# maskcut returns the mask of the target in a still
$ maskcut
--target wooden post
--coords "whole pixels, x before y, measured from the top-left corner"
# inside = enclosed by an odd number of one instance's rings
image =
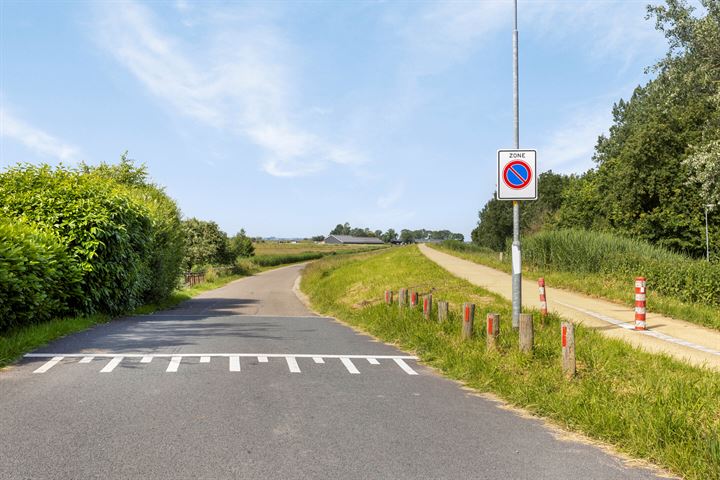
[[[447,301],[438,301],[438,322],[444,322],[448,320],[449,312],[449,305]]]
[[[431,316],[432,310],[432,294],[428,294],[424,296],[423,301],[423,313],[426,319],[429,320]]]
[[[520,351],[528,353],[533,351],[533,318],[531,314],[520,314],[519,321],[519,345]]]
[[[471,303],[463,303],[463,318],[462,333],[461,337],[464,339],[468,339],[472,337],[473,333],[473,325],[474,321],[475,305]]]
[[[402,287],[399,291],[398,300],[398,304],[401,309],[407,306],[408,300],[408,293],[407,289],[403,288]]]
[[[563,372],[568,378],[572,378],[576,372],[575,343],[574,340],[574,325],[570,322],[561,322],[562,366]]]
[[[410,297],[410,305],[411,307],[415,307],[418,305],[419,301],[419,295],[417,291],[415,290],[411,290]]]
[[[500,332],[500,315],[495,313],[488,313],[486,319],[487,326],[486,330],[487,334],[486,339],[487,350],[492,350],[496,349],[497,338]]]
[[[387,305],[391,305],[393,302],[393,291],[389,290],[386,290],[385,293],[385,302]]]

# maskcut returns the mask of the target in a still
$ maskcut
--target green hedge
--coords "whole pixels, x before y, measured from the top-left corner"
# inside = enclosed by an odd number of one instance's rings
[[[550,268],[554,270],[590,274],[599,273],[630,280],[636,276],[646,276],[649,288],[661,294],[672,296],[682,301],[720,307],[720,266],[701,260],[697,260],[639,241],[607,233],[578,230],[555,230],[542,232],[523,239],[523,260],[537,269]]]
[[[23,165],[11,168],[0,174],[0,216],[37,227],[40,231],[51,231],[78,273],[77,283],[58,282],[64,292],[64,303],[53,310],[56,315],[66,312],[85,314],[99,312],[117,314],[131,310],[144,302],[157,301],[167,296],[178,284],[184,244],[179,212],[174,202],[159,188],[147,182],[144,168],[136,168],[124,158],[121,164],[78,168]],[[2,296],[0,302],[7,303],[11,299]],[[9,271],[20,267],[5,265]]]
[[[67,254],[64,246],[55,235],[18,221],[0,217],[0,331],[31,321],[45,320],[54,315],[67,313],[68,309],[67,303],[69,298],[80,293],[79,289],[81,273],[71,257]]]

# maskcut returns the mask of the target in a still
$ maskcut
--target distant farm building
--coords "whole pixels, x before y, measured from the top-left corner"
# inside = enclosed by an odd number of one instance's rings
[[[329,244],[381,244],[385,243],[380,239],[375,237],[359,237],[344,235],[330,235],[325,239],[324,243]]]

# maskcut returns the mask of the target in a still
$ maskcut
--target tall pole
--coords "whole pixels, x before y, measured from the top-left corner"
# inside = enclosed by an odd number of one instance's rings
[[[708,262],[710,261],[709,256],[709,239],[708,218],[708,207],[706,204],[705,209],[705,222],[706,250],[706,258]]]
[[[513,201],[513,231],[512,254],[512,328],[519,328],[519,317],[521,312],[522,296],[522,284],[520,238],[520,206],[518,201]],[[514,0],[514,18],[513,41],[513,83],[514,121],[514,148],[519,149],[519,89],[518,50],[517,0]]]

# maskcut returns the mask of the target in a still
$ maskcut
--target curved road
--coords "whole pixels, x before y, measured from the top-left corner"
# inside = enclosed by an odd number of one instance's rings
[[[656,479],[651,471],[632,467],[593,446],[558,439],[537,420],[523,418],[465,390],[420,365],[407,354],[354,331],[333,320],[311,314],[294,295],[291,288],[302,266],[293,266],[244,279],[184,303],[177,308],[147,316],[125,318],[56,341],[0,374],[0,479],[303,479],[307,478],[362,479],[474,478],[479,479]]]

